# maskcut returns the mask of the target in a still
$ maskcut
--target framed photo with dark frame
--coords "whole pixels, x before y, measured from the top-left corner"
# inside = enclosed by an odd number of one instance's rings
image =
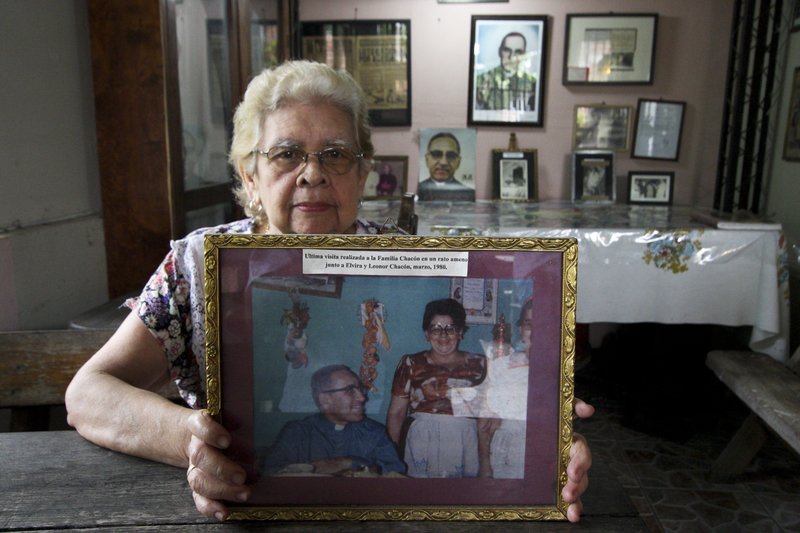
[[[346,69],[359,83],[366,94],[370,119],[373,126],[406,126],[411,124],[411,21],[406,20],[375,20],[305,21],[301,23],[299,48],[302,58],[324,63],[338,69]]]
[[[784,141],[784,146],[783,159],[790,161],[800,161],[800,66],[794,70],[790,95],[789,106],[789,111],[787,115],[786,129]]]
[[[589,149],[623,151],[627,151],[629,146],[629,139],[631,108],[627,106],[598,104],[600,105],[576,105],[573,126],[573,150],[585,150]]]
[[[673,162],[678,160],[686,103],[681,101],[675,101],[639,99],[637,106],[637,114],[631,158],[668,160]]]
[[[226,235],[205,236],[206,331],[208,412],[231,432],[232,441],[225,453],[245,469],[252,492],[248,503],[227,502],[233,519],[292,520],[566,520],[567,503],[562,499],[571,442],[578,240],[570,238],[300,235]],[[396,367],[443,335],[454,338],[469,360],[469,373],[428,390],[426,400],[447,403],[450,414],[424,422],[471,428],[480,417],[496,417],[516,441],[492,441],[492,454],[508,458],[505,468],[493,464],[492,477],[477,477],[477,442],[455,450],[453,438],[425,441],[444,460],[427,462],[413,422],[398,450],[391,438],[389,408],[407,376]],[[456,322],[419,329],[428,305],[491,309],[462,330]],[[342,279],[336,296],[282,290],[286,278]],[[333,449],[324,435],[336,431],[342,447]],[[515,326],[520,317],[531,320],[533,331]],[[401,451],[415,448],[419,461]],[[304,429],[312,426],[319,435],[310,436]],[[298,286],[314,285],[313,281],[297,281]],[[263,282],[274,275],[281,283]]]
[[[613,203],[616,198],[615,189],[616,185],[615,174],[615,152],[598,150],[575,151],[572,156],[572,175],[573,179],[572,190],[572,201],[579,203]]]
[[[514,150],[502,149],[493,149],[492,154],[493,198],[501,200],[514,201],[537,201],[538,189],[538,153],[536,149],[518,149]]]
[[[673,200],[674,178],[674,172],[650,171],[630,171],[628,174],[628,203],[635,205],[655,205],[666,206],[671,205]]]
[[[543,97],[546,80],[547,39],[548,23],[546,16],[496,16],[472,15],[469,73],[468,125],[506,125],[543,127]]]
[[[363,199],[367,200],[382,199],[386,200],[401,199],[407,190],[408,174],[408,156],[382,155],[373,156],[374,165],[365,182]]]
[[[651,85],[654,79],[655,51],[658,13],[630,13],[628,14],[568,14],[567,18],[562,85],[610,84],[623,85]]]

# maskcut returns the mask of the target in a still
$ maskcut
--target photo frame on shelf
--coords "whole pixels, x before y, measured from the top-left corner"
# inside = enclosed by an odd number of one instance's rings
[[[468,125],[509,125],[539,127],[543,126],[543,99],[546,76],[548,18],[544,16],[499,16],[473,15],[471,21],[471,35],[469,72]]]
[[[660,171],[630,171],[628,174],[628,203],[634,205],[646,205],[667,206],[672,205],[673,200],[674,178],[674,172]]]
[[[632,110],[630,106],[597,104],[593,105],[576,105],[573,126],[573,150],[602,150],[625,151],[629,149],[630,126]]]
[[[614,203],[616,198],[615,155],[613,151],[593,150],[573,152],[572,157],[572,201],[578,203]]]
[[[787,115],[786,129],[784,141],[784,146],[783,159],[790,161],[800,161],[800,67],[794,69],[789,104],[789,111]]]
[[[209,413],[231,432],[231,444],[224,452],[245,469],[252,494],[247,503],[227,502],[233,519],[298,520],[566,520],[567,503],[562,498],[572,436],[573,387],[563,385],[573,381],[578,240],[572,238],[460,237],[390,235],[374,236],[316,235],[226,235],[205,236],[207,390]],[[460,340],[460,348],[473,354],[476,380],[447,386],[447,398],[454,416],[469,425],[493,408],[484,402],[498,386],[506,392],[508,381],[494,383],[485,361],[514,356],[519,372],[513,409],[492,414],[517,427],[524,451],[511,463],[512,471],[486,478],[453,469],[449,477],[410,475],[385,430],[392,387],[401,354],[414,354],[424,347],[426,336],[406,334],[418,330],[429,301],[451,298],[460,282],[462,301],[480,299],[480,315],[495,317],[487,323],[472,322]],[[304,456],[307,445],[293,428],[330,419],[337,411],[336,402],[321,401],[322,395],[345,394],[350,386],[364,392],[361,414],[342,421],[340,425],[359,424],[361,439],[375,439],[353,459],[347,451],[341,470],[329,468],[339,457]],[[342,279],[341,290],[335,298],[252,285],[254,277],[305,278],[309,276]],[[520,316],[530,317],[535,334],[515,350],[508,344],[522,333],[514,325]],[[330,385],[328,378],[311,377],[331,370],[331,365],[345,365],[336,370],[349,384]],[[477,280],[492,291],[477,297],[463,288]]]
[[[611,84],[609,85],[651,85],[654,79],[655,49],[658,20],[658,13],[630,13],[626,14],[567,14],[562,85]]]
[[[537,201],[538,189],[538,153],[536,149],[493,149],[492,154],[493,198],[498,200],[515,201]]]
[[[377,155],[373,157],[374,165],[367,178],[364,188],[363,200],[373,200],[377,199],[388,200],[401,199],[407,190],[408,176],[408,156],[384,155]]]
[[[638,99],[637,114],[633,139],[632,158],[678,161],[680,146],[686,103],[681,101]]]
[[[324,63],[338,69],[346,69],[362,87],[366,95],[370,119],[373,126],[406,126],[411,124],[411,22],[407,19],[388,20],[303,21],[300,25],[300,52],[302,58]]]

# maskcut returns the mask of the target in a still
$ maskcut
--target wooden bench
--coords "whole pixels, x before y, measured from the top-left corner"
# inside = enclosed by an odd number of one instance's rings
[[[714,481],[727,481],[742,473],[765,442],[768,435],[765,426],[790,446],[795,452],[800,453],[800,376],[796,373],[800,364],[800,349],[793,356],[788,366],[782,364],[765,354],[742,351],[711,351],[707,357],[706,364],[729,389],[750,409],[751,413],[712,466],[711,476]]]
[[[68,385],[77,371],[113,334],[114,330],[88,330],[66,329],[62,330],[47,330],[0,332],[0,408],[11,408],[11,422],[10,427],[11,431],[48,429],[50,406],[64,405],[64,395]],[[177,390],[172,385],[162,390],[162,395],[171,399],[178,399]]]

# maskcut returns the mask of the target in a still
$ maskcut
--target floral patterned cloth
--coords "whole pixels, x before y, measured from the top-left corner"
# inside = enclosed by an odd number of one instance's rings
[[[162,347],[168,362],[171,379],[175,382],[184,401],[192,408],[206,408],[205,345],[205,316],[203,270],[203,248],[204,236],[208,234],[253,234],[252,220],[245,219],[213,227],[195,230],[184,238],[171,243],[171,249],[145,286],[140,296],[127,302],[128,307],[134,310]],[[356,234],[399,233],[397,227],[389,224],[379,225],[359,218],[356,222]]]

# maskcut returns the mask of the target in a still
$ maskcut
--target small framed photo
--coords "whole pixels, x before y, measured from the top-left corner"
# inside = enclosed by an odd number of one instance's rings
[[[471,30],[468,113],[467,125],[488,125],[543,126],[543,95],[546,84],[547,32],[547,16],[493,16],[473,15]]]
[[[631,157],[635,158],[677,161],[679,156],[680,143],[685,112],[685,102],[677,101],[638,99],[637,114],[632,153]]]
[[[630,106],[604,105],[575,105],[573,144],[573,150],[602,150],[627,151],[629,147],[629,138],[631,110]]]
[[[205,244],[207,391],[209,413],[231,432],[231,444],[224,452],[245,469],[252,496],[247,503],[228,502],[231,519],[283,521],[358,520],[406,521],[565,520],[568,506],[562,496],[572,437],[572,420],[578,244],[575,238],[461,237],[390,235],[237,235],[206,235]],[[459,352],[456,369],[418,379],[426,353],[445,343]],[[310,287],[320,279],[340,279],[336,295],[285,290],[287,277],[297,279],[293,286]],[[489,457],[478,452],[478,420],[491,417],[499,420],[499,428],[489,443]]]
[[[612,203],[616,200],[615,185],[615,152],[596,150],[574,152],[572,157],[573,195],[573,201],[580,203]]]
[[[416,194],[420,201],[475,201],[476,175],[475,149],[477,140],[477,131],[473,128],[420,128],[420,151],[419,180]]]
[[[333,68],[347,70],[363,88],[366,97],[371,124],[377,127],[386,126],[406,126],[411,124],[411,21],[407,19],[388,20],[352,20],[304,21],[300,23],[300,52],[302,58],[327,64]]]
[[[513,150],[493,149],[492,154],[493,197],[500,200],[517,201],[537,201],[538,161],[536,149],[521,149]]]
[[[674,172],[644,171],[632,171],[628,173],[628,204],[643,205],[657,205],[666,206],[672,204],[674,183]]]
[[[563,85],[613,84],[620,85],[648,85],[653,83],[653,75],[658,14],[652,13],[640,14],[567,14],[566,35],[562,81]]]
[[[789,111],[787,115],[786,131],[785,136],[783,159],[791,161],[800,161],[800,66],[794,70],[789,106]]]
[[[386,200],[401,199],[407,190],[408,172],[408,156],[377,155],[373,157],[374,165],[365,182],[363,199],[367,200],[382,199]]]

